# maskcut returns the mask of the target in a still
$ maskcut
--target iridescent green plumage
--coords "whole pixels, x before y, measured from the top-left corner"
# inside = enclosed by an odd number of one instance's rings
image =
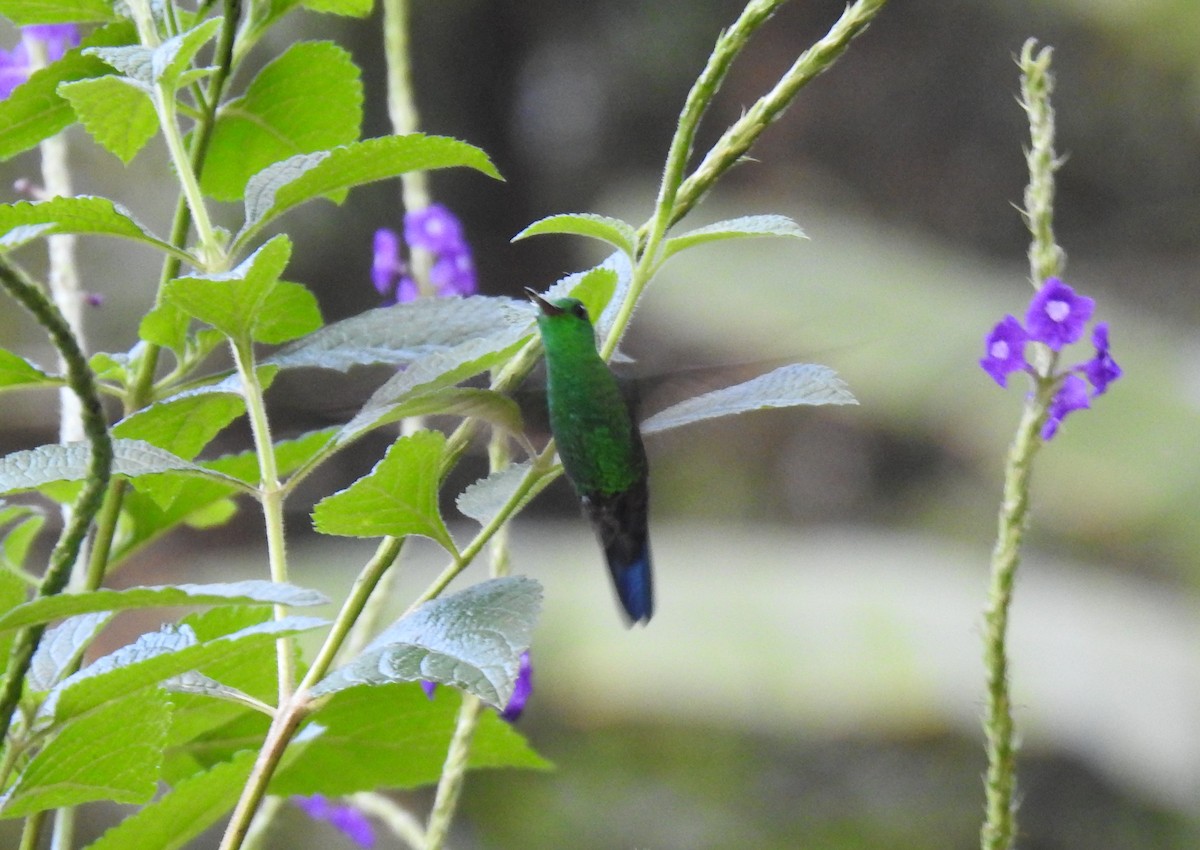
[[[608,564],[621,604],[632,622],[648,621],[653,612],[652,586],[647,523],[648,500],[646,459],[640,435],[613,374],[597,352],[593,327],[581,302],[571,298],[547,301],[528,289],[530,298],[542,309],[537,321],[546,353],[548,402],[550,423],[560,458],[605,551]]]

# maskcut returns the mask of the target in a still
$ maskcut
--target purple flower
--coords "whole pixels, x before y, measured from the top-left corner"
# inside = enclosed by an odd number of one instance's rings
[[[1055,351],[1082,338],[1085,325],[1093,314],[1095,303],[1093,299],[1076,294],[1072,288],[1054,276],[1046,280],[1042,288],[1031,301],[1026,317],[1026,325],[1030,339],[1044,343]]]
[[[434,254],[445,254],[469,251],[460,221],[448,208],[443,205],[434,203],[424,208],[407,212],[404,217],[404,239],[410,247],[426,250]]]
[[[436,289],[438,296],[443,297],[472,294],[477,290],[474,264],[469,249],[441,255],[435,261],[430,271],[430,280]]]
[[[427,698],[431,700],[434,698],[437,686],[437,683],[426,680],[421,680],[419,683]]]
[[[332,803],[321,793],[306,797],[294,796],[291,801],[313,819],[326,821],[362,848],[373,848],[375,843],[374,831],[368,819],[362,812],[350,805],[340,805]]]
[[[1082,365],[1082,370],[1094,389],[1094,395],[1099,395],[1104,393],[1110,383],[1122,375],[1122,370],[1109,353],[1108,328],[1107,323],[1099,323],[1093,328],[1092,340],[1096,350],[1095,357]]]
[[[500,714],[501,718],[510,723],[515,722],[521,715],[532,692],[532,668],[529,651],[525,651],[520,658],[520,665],[513,693],[505,708]]]
[[[1089,408],[1089,403],[1086,383],[1076,375],[1068,374],[1049,405],[1047,419],[1041,431],[1042,439],[1048,441],[1056,434],[1059,426],[1066,415],[1072,411]]]
[[[31,53],[35,42],[41,43],[44,47],[47,62],[52,62],[61,58],[67,50],[79,44],[80,38],[77,28],[72,24],[61,24],[57,25],[34,25],[21,28],[22,41],[10,51],[0,50],[0,100],[10,96],[16,87],[26,81],[32,72]]]
[[[395,292],[398,283],[407,273],[407,266],[400,254],[400,241],[398,235],[391,229],[381,228],[375,231],[373,246],[372,281],[380,296],[391,297]]]
[[[981,366],[1001,387],[1005,387],[1009,373],[1026,369],[1028,365],[1025,360],[1025,347],[1028,337],[1020,323],[1013,315],[1008,315],[996,325],[986,338],[985,342],[986,356],[979,361]]]

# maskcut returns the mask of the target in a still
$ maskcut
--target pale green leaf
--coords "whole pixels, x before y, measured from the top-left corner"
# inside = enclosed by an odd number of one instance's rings
[[[401,365],[436,351],[453,347],[472,339],[491,336],[511,328],[530,333],[535,311],[530,303],[499,297],[472,296],[464,298],[441,298],[425,299],[372,310],[326,326],[285,346],[264,361],[286,368],[313,367],[346,371],[355,365]]]
[[[242,96],[222,106],[211,139],[208,157],[201,181],[202,190],[217,200],[240,200],[250,177],[270,165],[295,154],[315,152],[355,141],[360,133],[363,94],[359,70],[345,50],[330,42],[302,42],[294,44],[260,71]]]
[[[663,250],[663,260],[680,251],[700,244],[727,239],[772,236],[796,238],[808,238],[794,221],[784,215],[754,215],[719,222],[693,230],[667,240]]]
[[[112,612],[102,611],[71,617],[57,626],[46,630],[31,661],[26,686],[33,691],[46,691],[53,687],[78,664],[84,653],[96,636],[112,617]]]
[[[457,497],[456,505],[460,512],[483,525],[487,525],[516,494],[525,483],[532,466],[530,460],[524,462],[511,464],[471,484]],[[523,499],[522,504],[542,489],[535,485]]]
[[[303,5],[313,11],[355,17],[364,17],[370,14],[373,8],[373,0],[303,0]]]
[[[247,184],[245,195],[245,225],[234,241],[234,249],[239,248],[266,223],[305,201],[337,194],[351,188],[413,171],[422,171],[455,166],[467,166],[499,179],[499,174],[484,152],[473,146],[452,138],[411,134],[371,139],[341,146],[330,150],[296,155],[267,167],[253,176]]]
[[[635,227],[621,220],[596,214],[582,213],[580,214],[561,214],[544,218],[528,226],[511,239],[515,241],[535,235],[548,234],[568,234],[585,236],[606,242],[632,258],[634,255],[637,239]]]
[[[297,756],[276,775],[269,792],[284,795],[321,793],[330,796],[387,788],[412,788],[438,782],[453,732],[460,698],[452,692],[440,693],[430,702],[417,685],[391,684],[368,688],[355,688],[335,694],[315,713],[314,724],[320,731],[308,737],[301,731],[307,739],[296,746]],[[546,769],[550,765],[533,752],[519,734],[492,711],[481,713],[471,746],[468,768],[505,767]]]
[[[85,850],[181,850],[202,832],[214,824],[234,806],[252,768],[257,754],[253,749],[236,754],[230,761],[219,763],[207,770],[180,781],[151,803],[142,807],[88,846]]]
[[[386,424],[410,417],[436,415],[448,415],[479,419],[511,434],[523,434],[523,427],[520,407],[513,399],[495,391],[471,388],[448,387],[406,396],[400,401],[366,405],[337,435],[336,444],[343,445],[359,437],[368,431]]]
[[[18,776],[15,786],[6,794],[0,807],[0,817],[17,817],[48,809],[77,805],[96,800],[108,800],[124,803],[145,803],[154,796],[162,760],[162,750],[170,720],[170,704],[162,689],[146,689],[136,694],[124,696],[86,715],[75,718],[64,726]]]
[[[831,368],[813,364],[790,364],[746,382],[688,399],[656,414],[641,424],[641,434],[646,435],[703,420],[733,415],[755,410],[803,405],[829,405],[858,404],[852,394]]]
[[[464,689],[499,710],[511,699],[520,665],[520,655],[528,649],[534,624],[540,609],[542,593],[539,583],[527,577],[515,576],[481,582],[453,595],[430,600],[380,634],[359,657],[328,675],[312,689],[313,696],[337,692],[357,685],[376,685],[402,681],[431,681]]]
[[[114,20],[119,17],[111,0],[0,0],[0,14],[19,26],[34,24],[85,23]]]
[[[357,537],[421,535],[431,538],[453,553],[454,545],[440,515],[438,507],[438,489],[445,436],[436,431],[421,431],[398,439],[371,472],[347,488],[318,502],[313,511],[314,528],[321,533]]]
[[[90,196],[58,197],[44,201],[22,202],[0,205],[0,233],[6,233],[22,226],[45,224],[50,226],[40,232],[42,236],[57,233],[70,233],[82,235],[103,235],[135,240],[190,261],[190,255],[161,240],[134,219],[131,213],[122,206],[106,198]]]
[[[54,378],[27,360],[15,354],[4,349],[0,349],[0,388],[35,385],[56,384],[61,383],[61,379]]]
[[[187,584],[137,587],[121,590],[101,589],[87,592],[65,593],[32,599],[0,615],[0,630],[8,630],[23,626],[49,622],[90,612],[117,611],[158,607],[233,605],[282,605],[304,607],[326,604],[329,600],[319,592],[287,584],[260,580],[248,580],[231,583]]]
[[[83,126],[96,142],[127,164],[158,131],[158,119],[150,95],[145,88],[126,77],[108,75],[61,84],[58,90],[70,103]]]
[[[76,481],[85,479],[89,472],[91,449],[87,442],[48,445],[29,450],[14,452],[0,459],[0,492],[8,493],[34,489],[57,481]],[[220,483],[232,484],[240,489],[246,489],[242,482],[192,463],[143,441],[116,439],[113,443],[114,451],[113,474],[135,479],[143,476],[169,472],[174,472],[205,477]]]

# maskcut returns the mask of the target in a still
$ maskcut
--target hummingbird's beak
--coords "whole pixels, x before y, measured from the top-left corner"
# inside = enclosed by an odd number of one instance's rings
[[[548,301],[535,291],[529,287],[525,287],[525,291],[530,301],[539,306],[543,314],[550,316],[560,315],[565,312],[563,309]]]

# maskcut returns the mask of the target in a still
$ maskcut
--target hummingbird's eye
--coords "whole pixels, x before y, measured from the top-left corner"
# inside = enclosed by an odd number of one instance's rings
[[[587,311],[583,304],[577,302],[571,306],[570,311],[576,317],[586,320],[588,319]]]

